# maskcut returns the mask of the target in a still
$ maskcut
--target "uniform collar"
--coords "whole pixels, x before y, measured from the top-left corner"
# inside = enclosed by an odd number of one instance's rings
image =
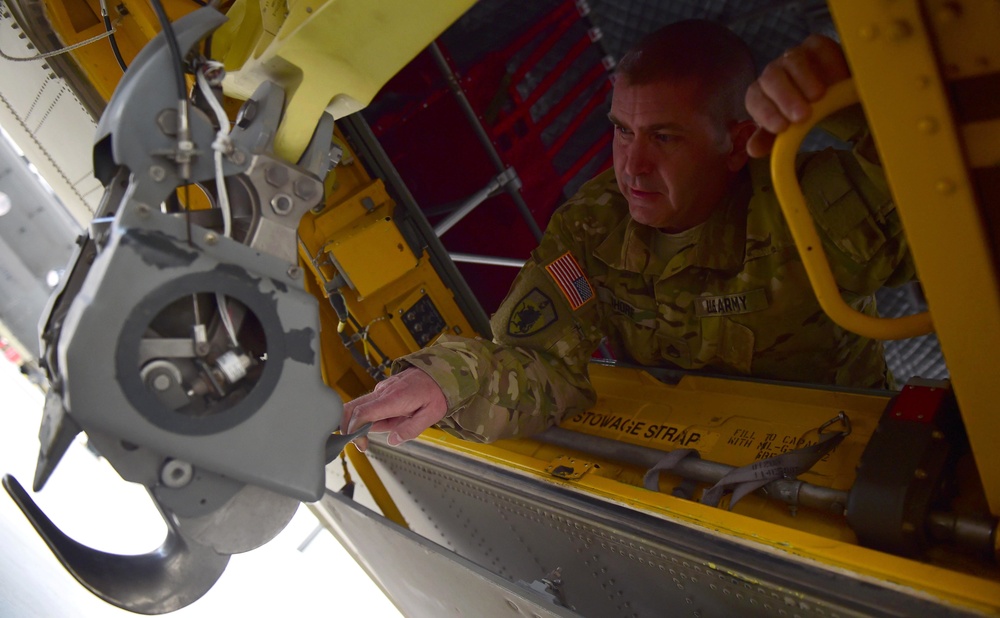
[[[662,279],[673,275],[689,267],[705,268],[730,272],[741,270],[744,263],[748,203],[751,197],[751,185],[749,171],[743,171],[732,189],[706,222],[697,243],[681,251],[667,262],[655,253],[654,235],[661,233],[655,229],[638,223],[626,215],[596,249],[593,255],[612,268],[655,277]]]

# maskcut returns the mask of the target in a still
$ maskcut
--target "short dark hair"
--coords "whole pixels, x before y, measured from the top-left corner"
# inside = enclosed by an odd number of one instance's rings
[[[693,19],[672,23],[649,34],[625,54],[615,69],[616,79],[625,79],[629,84],[642,85],[657,81],[695,79],[708,89],[706,96],[713,113],[724,123],[749,119],[744,103],[745,93],[757,75],[752,53],[748,45],[737,35],[724,26],[708,20]]]

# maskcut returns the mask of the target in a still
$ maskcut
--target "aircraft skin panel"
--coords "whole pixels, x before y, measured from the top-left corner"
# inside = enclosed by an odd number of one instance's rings
[[[368,453],[414,532],[462,558],[486,567],[508,581],[534,582],[559,569],[562,584],[560,592],[567,605],[584,616],[627,617],[673,613],[692,616],[742,615],[857,616],[880,615],[911,616],[954,616],[979,615],[975,610],[951,605],[920,591],[863,576],[759,544],[741,542],[706,527],[689,525],[679,518],[650,514],[561,485],[516,473],[421,441],[390,449],[374,443]],[[385,587],[394,600],[402,581],[383,572],[385,557],[368,545],[370,537],[339,519],[343,506],[335,505],[331,530],[345,543],[365,549],[357,558]],[[394,525],[370,512],[368,525],[392,529]],[[451,586],[448,594],[461,590],[461,586]]]
[[[331,492],[321,501],[322,509],[313,509],[340,541],[366,569],[373,579],[390,597],[403,614],[409,616],[475,616],[479,618],[508,618],[513,615],[537,618],[569,618],[581,615],[554,604],[544,594],[513,583],[377,515],[349,499]]]

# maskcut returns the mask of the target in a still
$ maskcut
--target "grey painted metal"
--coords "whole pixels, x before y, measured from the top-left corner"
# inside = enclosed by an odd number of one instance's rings
[[[212,238],[209,231],[197,227],[189,246],[184,219],[123,206],[108,244],[95,261],[81,290],[69,309],[59,341],[59,363],[64,375],[64,400],[71,415],[86,430],[92,427],[164,455],[188,461],[198,467],[300,499],[315,500],[323,493],[324,441],[340,424],[340,400],[322,381],[319,371],[318,309],[314,298],[302,289],[301,279],[288,274],[288,263],[225,238]],[[262,324],[269,356],[259,382],[241,403],[190,423],[182,415],[166,409],[142,386],[137,362],[140,342],[151,319],[173,301],[195,293],[221,292],[249,307]]]
[[[229,557],[185,539],[168,517],[164,517],[168,532],[162,545],[150,553],[138,555],[118,555],[101,552],[79,544],[61,532],[35,504],[27,493],[12,476],[4,476],[2,484],[58,559],[80,583],[103,600],[133,612],[145,614],[165,613],[185,607],[205,594],[216,582],[227,566]]]
[[[808,560],[774,547],[724,535],[686,521],[633,509],[619,502],[594,496],[564,480],[540,478],[509,470],[416,440],[391,449],[372,441],[368,453],[412,531],[509,581],[534,581],[560,567],[566,602],[580,614],[599,618],[654,616],[904,616],[972,616],[973,612],[935,600],[922,591],[911,590]],[[437,563],[407,556],[406,572],[417,573],[437,567]],[[349,536],[344,544],[362,549],[368,538]]]
[[[326,525],[406,616],[464,616],[480,618],[509,618],[516,616],[535,618],[572,618],[581,614],[552,603],[549,596],[525,586],[519,585],[419,535],[400,527],[339,494],[328,492],[321,502],[320,515]],[[545,575],[539,571],[537,580]]]

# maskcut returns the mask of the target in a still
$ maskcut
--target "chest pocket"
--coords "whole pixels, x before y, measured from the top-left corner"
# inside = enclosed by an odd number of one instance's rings
[[[702,365],[716,365],[721,364],[743,374],[749,374],[752,366],[755,339],[753,330],[726,317],[702,318],[703,351],[699,360]]]

